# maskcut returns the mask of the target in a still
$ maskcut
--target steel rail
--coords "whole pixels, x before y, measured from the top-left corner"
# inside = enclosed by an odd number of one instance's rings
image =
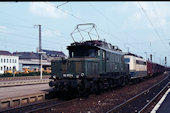
[[[66,101],[59,103],[58,103],[51,105],[47,105],[43,107],[38,108],[31,110],[30,110],[24,113],[31,113],[36,112],[42,110],[48,109],[52,107],[56,107],[55,106],[67,103],[78,100],[78,98],[74,99],[71,99],[73,100]]]
[[[158,83],[147,89],[133,97],[124,102],[113,108],[106,112],[107,113],[109,113],[124,106],[130,102],[138,97],[146,92],[147,92],[151,89],[163,82],[165,80],[169,78],[169,74],[167,77],[162,80]]]
[[[138,113],[140,113],[144,111],[156,98],[165,90],[166,87],[167,88],[170,83],[170,82],[168,82],[165,87],[153,98],[152,97],[152,101],[151,99],[150,102],[145,105]]]
[[[46,105],[53,102],[58,102],[56,101],[61,102],[59,100],[55,98],[55,99],[48,100],[40,102],[33,103],[25,105],[18,107],[8,109],[2,110],[0,112],[3,113],[8,113],[12,112],[13,113],[17,112],[18,113],[18,110],[21,110],[23,112],[27,112],[27,110],[24,110],[29,108],[31,112],[31,109],[34,109],[35,107],[40,106],[43,104],[45,105],[46,103]],[[36,108],[36,109],[37,109],[38,108]]]
[[[40,102],[33,103],[25,105],[18,107],[8,109],[2,110],[0,110],[1,113],[24,113],[22,112],[26,113],[30,113],[46,109],[59,105],[74,101],[75,101],[80,98],[76,98],[71,100],[66,101],[64,100],[59,100],[58,98],[54,98],[54,99],[47,100]]]
[[[4,77],[0,78],[0,81],[8,81],[17,80],[21,80],[34,79],[39,79],[39,76],[22,76],[18,77]],[[43,79],[51,77],[49,76],[51,75],[47,75],[43,76]]]

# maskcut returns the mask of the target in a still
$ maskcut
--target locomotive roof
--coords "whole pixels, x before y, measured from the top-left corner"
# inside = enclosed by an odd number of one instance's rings
[[[128,55],[133,56],[140,58],[144,58],[142,57],[132,53],[128,52],[129,53],[125,53],[124,55]]]
[[[117,47],[119,46],[111,45],[111,44],[104,41],[98,40],[88,40],[90,41],[78,42],[71,43],[71,45],[67,47],[70,48],[68,47],[78,46],[82,46],[80,45],[85,46],[89,46],[101,48],[106,49],[112,50],[113,51],[122,52],[122,50]]]

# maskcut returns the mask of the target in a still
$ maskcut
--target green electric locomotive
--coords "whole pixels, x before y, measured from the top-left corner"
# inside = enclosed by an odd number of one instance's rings
[[[106,89],[111,89],[116,86],[118,86],[125,85],[129,80],[130,79],[129,74],[129,65],[124,62],[124,55],[120,49],[116,46],[111,45],[111,44],[104,41],[98,40],[90,40],[86,41],[80,42],[75,42],[73,43],[69,46],[67,48],[69,52],[69,59],[53,60],[51,63],[52,75],[50,79],[52,79],[53,80],[49,82],[49,85],[55,89],[56,91],[63,92],[73,92],[74,94],[83,95],[92,92],[94,93],[102,91]]]
[[[90,41],[87,41],[79,43],[73,43],[67,48],[69,51],[69,58],[67,59],[57,60],[53,60],[51,63],[52,74],[51,79],[53,79],[54,80],[49,83],[51,87],[55,86],[56,90],[63,91],[76,90],[79,92],[78,93],[82,94],[88,91],[92,92],[104,89],[111,88],[118,85],[124,85],[129,79],[129,73],[128,64],[125,64],[124,60],[124,56],[120,49],[117,48],[117,47],[100,40],[94,40]]]

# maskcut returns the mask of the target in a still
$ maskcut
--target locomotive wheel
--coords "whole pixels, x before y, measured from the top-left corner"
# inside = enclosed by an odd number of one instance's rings
[[[79,85],[77,89],[79,96],[82,96],[84,94],[85,90],[83,89],[86,89],[80,86]]]
[[[68,97],[70,98],[74,98],[78,97],[76,88],[69,88],[68,92],[67,93]]]
[[[99,94],[102,92],[103,92],[103,86],[102,82],[98,81],[95,83],[95,90],[96,92],[94,93]]]
[[[112,91],[111,90],[113,89],[114,85],[113,84],[113,80],[111,78],[109,81],[108,79],[108,83],[109,85],[108,90]]]
[[[121,77],[121,85],[122,87],[125,86],[126,82],[125,77]]]
[[[83,86],[78,86],[77,90],[78,94],[79,97],[84,96],[82,97],[87,97],[89,95],[89,91]]]
[[[100,90],[99,87],[99,85],[97,81],[96,80],[93,84],[93,88],[92,92],[96,94],[98,94]]]

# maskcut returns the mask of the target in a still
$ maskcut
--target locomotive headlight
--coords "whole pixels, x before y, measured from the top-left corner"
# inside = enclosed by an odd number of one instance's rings
[[[77,75],[76,78],[79,78],[79,75]]]
[[[56,79],[56,75],[51,76],[54,78],[52,79]]]
[[[84,73],[81,73],[82,78],[84,75]]]

